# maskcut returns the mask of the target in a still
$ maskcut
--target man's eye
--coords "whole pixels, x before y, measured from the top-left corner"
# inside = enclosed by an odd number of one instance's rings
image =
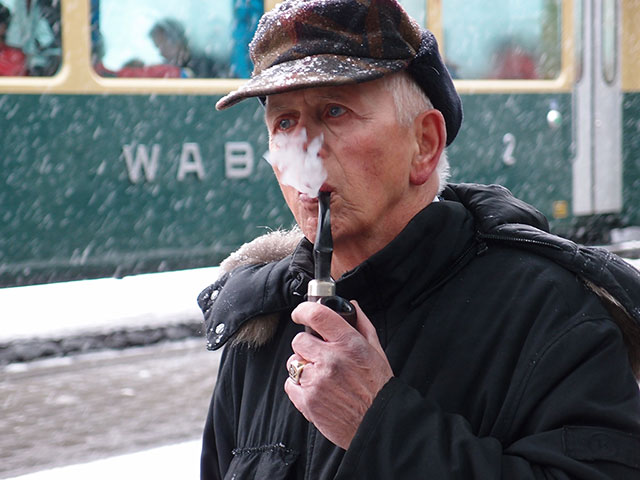
[[[279,130],[287,130],[291,128],[294,124],[293,120],[288,118],[284,118],[284,119],[279,120],[277,126]]]
[[[337,105],[333,105],[328,108],[328,115],[331,117],[338,117],[346,113],[346,109],[343,107]]]

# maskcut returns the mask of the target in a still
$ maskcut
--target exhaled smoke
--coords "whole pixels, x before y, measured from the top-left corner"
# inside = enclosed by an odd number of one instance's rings
[[[313,198],[317,197],[320,189],[327,177],[327,173],[318,154],[322,146],[323,140],[322,134],[315,138],[304,148],[307,141],[306,129],[302,128],[299,134],[277,134],[273,137],[271,150],[265,157],[270,164],[280,172],[280,183],[294,187],[300,192],[308,195]]]

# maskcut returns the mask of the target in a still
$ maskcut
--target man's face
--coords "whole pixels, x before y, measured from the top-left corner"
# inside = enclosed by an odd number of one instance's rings
[[[341,248],[363,247],[373,239],[379,242],[383,238],[393,239],[416,212],[408,213],[406,206],[409,198],[411,161],[418,149],[414,129],[398,123],[392,95],[379,80],[359,84],[339,87],[313,88],[269,96],[266,105],[266,121],[270,136],[270,149],[274,148],[274,136],[279,134],[296,135],[305,127],[309,142],[323,134],[324,143],[319,152],[328,176],[321,190],[331,191],[331,207],[332,229],[336,251]],[[307,238],[314,240],[317,220],[317,201],[280,182],[281,172],[275,169],[284,197],[298,224]]]

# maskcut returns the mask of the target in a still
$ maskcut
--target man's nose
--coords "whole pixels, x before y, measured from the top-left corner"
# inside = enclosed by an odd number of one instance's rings
[[[319,124],[308,119],[307,119],[300,122],[300,127],[304,129],[306,133],[306,139],[303,144],[303,150],[307,151],[309,146],[313,140],[319,137],[323,136],[322,128]]]

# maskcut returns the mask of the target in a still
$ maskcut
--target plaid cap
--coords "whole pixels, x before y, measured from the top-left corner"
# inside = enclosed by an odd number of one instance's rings
[[[285,0],[261,18],[255,35],[250,45],[250,56],[254,64],[253,77],[240,87],[217,102],[216,109],[221,110],[249,97],[259,97],[306,88],[346,85],[374,80],[390,73],[406,70],[429,97],[432,103],[445,117],[448,146],[457,134],[462,121],[462,104],[439,52],[436,40],[431,32],[420,27],[395,0]]]

